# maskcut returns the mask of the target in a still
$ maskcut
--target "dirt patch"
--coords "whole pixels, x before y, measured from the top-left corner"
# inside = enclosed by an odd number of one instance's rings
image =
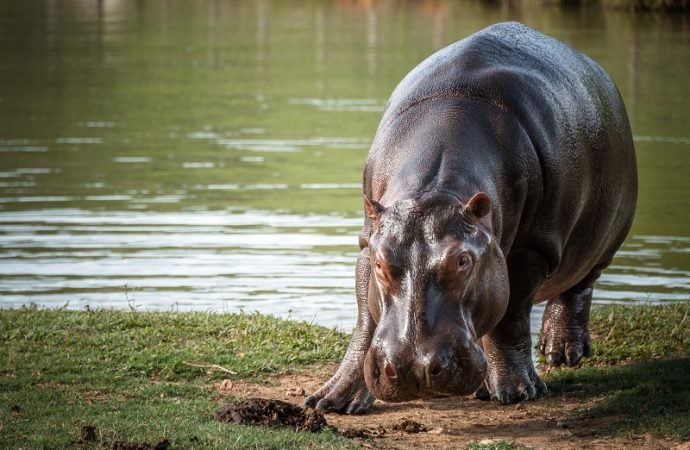
[[[283,401],[258,398],[252,398],[233,405],[229,406],[217,412],[216,417],[219,421],[247,425],[274,427],[286,427],[299,431],[318,432],[328,425],[322,414],[309,408],[305,408]]]
[[[419,423],[412,420],[402,419],[400,423],[393,425],[393,430],[402,431],[408,433],[417,433],[424,432],[428,431],[427,427]]]
[[[77,441],[79,443],[84,443],[95,442],[97,438],[96,433],[96,427],[87,425],[81,428],[80,432],[80,436]]]
[[[112,448],[114,450],[166,450],[170,447],[170,443],[166,438],[154,444],[142,443],[138,443],[119,441],[114,442]]]
[[[405,449],[421,448],[430,449],[463,448],[471,442],[487,442],[505,440],[537,449],[640,449],[667,449],[681,445],[680,441],[649,435],[622,437],[610,437],[604,432],[619,418],[613,417],[583,419],[578,411],[596,405],[597,399],[583,400],[572,396],[551,394],[543,399],[506,406],[469,397],[452,397],[393,404],[376,401],[368,414],[361,416],[327,414],[325,419],[345,436],[360,441],[365,447]],[[286,374],[276,377],[271,385],[234,381],[231,389],[220,389],[221,383],[217,385],[217,401],[227,404],[228,396],[239,398],[261,397],[280,400],[301,407],[305,396],[319,388],[333,372],[335,367],[325,367],[312,374]]]
[[[366,440],[376,437],[382,436],[386,434],[386,430],[383,426],[379,426],[375,428],[349,428],[338,430],[338,433],[343,436],[351,439],[355,439]]]

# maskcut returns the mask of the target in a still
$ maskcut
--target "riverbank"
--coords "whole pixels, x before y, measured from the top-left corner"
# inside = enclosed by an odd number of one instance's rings
[[[662,12],[687,13],[690,9],[690,1],[686,0],[558,0],[550,3],[559,4],[563,6],[602,6],[608,8],[618,9],[636,12]]]
[[[672,448],[690,439],[690,330],[690,302],[662,306],[594,307],[592,317],[595,355],[578,370],[562,369],[544,375],[550,390],[546,399],[506,406],[465,398],[440,399],[399,404],[376,403],[370,415],[359,417],[327,415],[328,422],[342,431],[349,430],[350,439],[336,432],[306,433],[217,423],[214,412],[237,399],[257,396],[286,400],[297,405],[332,373],[347,344],[347,336],[334,330],[257,315],[223,315],[204,313],[145,313],[107,310],[83,311],[29,309],[0,310],[0,448],[346,448],[364,445],[380,448],[412,448],[423,444],[426,448],[534,448],[558,446],[562,448]],[[404,419],[417,422],[428,431],[413,433],[393,429]]]

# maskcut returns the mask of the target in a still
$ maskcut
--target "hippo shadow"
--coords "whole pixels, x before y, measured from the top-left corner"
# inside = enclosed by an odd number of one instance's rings
[[[606,417],[614,418],[605,431],[615,434],[628,432],[637,433],[651,433],[663,435],[674,435],[682,439],[690,439],[690,357],[644,361],[619,366],[553,370],[544,376],[549,388],[549,395],[580,399],[587,402],[587,407],[580,410],[579,417],[588,419]]]

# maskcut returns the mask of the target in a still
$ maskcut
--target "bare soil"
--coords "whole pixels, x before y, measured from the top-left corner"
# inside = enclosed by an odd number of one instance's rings
[[[468,397],[453,397],[423,400],[395,404],[376,401],[368,414],[359,416],[332,414],[325,414],[328,425],[335,427],[340,433],[357,441],[364,447],[387,449],[434,449],[463,448],[470,442],[485,443],[504,440],[536,449],[690,449],[689,443],[652,435],[611,436],[611,428],[620,417],[584,418],[580,412],[598,400],[552,395],[542,399],[505,406],[494,402],[487,402]],[[327,367],[308,374],[283,374],[276,377],[270,385],[226,380],[216,385],[221,406],[232,403],[231,398],[260,398],[284,401],[301,407],[306,396],[320,387],[334,371],[336,367]]]
[[[315,410],[306,408],[287,402],[273,399],[251,398],[224,408],[216,413],[217,419],[223,422],[230,422],[238,424],[274,427],[285,427],[300,431],[317,432],[322,430],[327,424],[323,415]]]

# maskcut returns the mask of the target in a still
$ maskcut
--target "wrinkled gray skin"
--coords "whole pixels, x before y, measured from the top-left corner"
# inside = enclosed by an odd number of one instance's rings
[[[393,92],[371,148],[364,172],[365,219],[356,271],[358,318],[349,347],[337,373],[305,402],[321,410],[354,413],[366,413],[375,399],[401,401],[440,394],[469,394],[506,403],[539,397],[547,390],[532,363],[529,316],[533,303],[547,301],[540,348],[550,365],[575,365],[591,352],[588,321],[593,284],[622,243],[631,225],[636,204],[637,180],[633,142],[624,106],[611,78],[591,59],[555,40],[517,23],[497,24],[437,52],[410,72]]]

